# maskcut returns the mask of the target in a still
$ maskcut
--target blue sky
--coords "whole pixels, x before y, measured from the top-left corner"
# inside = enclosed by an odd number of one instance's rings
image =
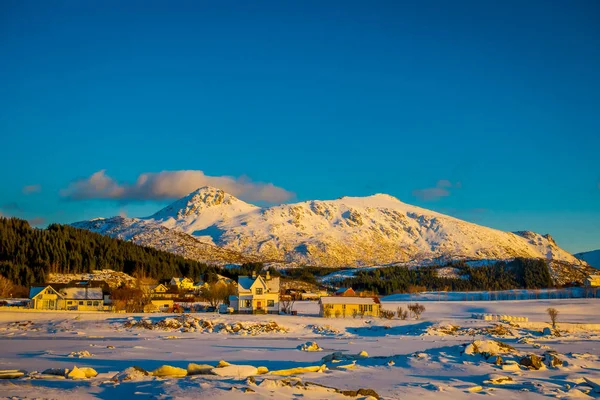
[[[70,1],[7,1],[0,2],[0,137],[3,151],[0,160],[0,213],[27,218],[41,225],[119,214],[146,216],[198,181],[221,184],[243,198],[260,203],[298,201],[385,192],[407,202],[503,230],[529,230],[552,234],[559,244],[574,252],[600,247],[600,4],[596,1],[414,1],[308,1],[238,2]]]

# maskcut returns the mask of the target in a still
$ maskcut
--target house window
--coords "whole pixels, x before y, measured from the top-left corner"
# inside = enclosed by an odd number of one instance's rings
[[[368,305],[369,311],[372,312],[373,310],[373,305]]]
[[[87,301],[87,306],[92,306],[92,301]]]
[[[73,301],[67,301],[67,305],[72,305],[73,303]]]
[[[245,300],[244,303],[244,307],[249,308],[251,307],[251,301],[249,300]]]
[[[274,307],[274,300],[267,300],[267,307]]]
[[[262,295],[263,293],[263,289],[261,288],[256,288],[256,294],[258,295]]]
[[[346,308],[346,304],[343,304],[342,307],[343,310],[347,309]]]
[[[98,301],[94,301],[93,304],[95,306],[99,306],[99,302]]]
[[[84,305],[84,302],[83,301],[79,301],[78,304],[79,305]]]

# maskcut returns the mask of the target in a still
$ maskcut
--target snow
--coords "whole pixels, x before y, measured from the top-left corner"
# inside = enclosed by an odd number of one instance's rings
[[[517,301],[431,301],[420,319],[338,318],[318,318],[318,302],[295,302],[298,316],[278,315],[228,315],[219,317],[217,324],[253,326],[272,320],[287,331],[265,333],[259,336],[230,335],[215,331],[181,331],[182,324],[155,330],[127,326],[126,321],[149,318],[152,324],[168,319],[181,321],[181,317],[165,314],[115,314],[95,312],[0,311],[0,377],[15,377],[0,382],[2,396],[78,399],[97,398],[107,399],[144,397],[233,399],[262,398],[353,399],[367,396],[365,389],[371,389],[385,399],[411,398],[452,399],[471,398],[473,389],[480,394],[494,394],[500,398],[594,396],[600,381],[600,316],[597,299],[534,299]],[[526,316],[530,321],[506,324],[470,318],[477,313]],[[559,310],[558,328],[560,336],[541,334],[549,324],[546,310],[549,306]],[[544,363],[544,369],[534,370],[518,365],[529,354],[536,354]],[[316,341],[321,351],[299,351],[299,347]],[[383,308],[394,310],[407,302],[383,301]],[[70,353],[92,352],[94,357],[70,358]],[[164,340],[170,332],[177,332],[178,340]],[[552,356],[565,364],[552,366]],[[477,352],[467,350],[473,343],[479,348]],[[481,353],[499,354],[502,360]],[[198,319],[205,320],[202,314],[191,314]],[[70,374],[78,380],[64,379]]]
[[[202,261],[213,258],[213,261],[239,262],[239,258],[248,257],[294,264],[325,266],[364,266],[402,263],[439,262],[450,259],[481,260],[503,260],[517,257],[546,258],[578,265],[585,264],[559,247],[550,236],[526,231],[512,233],[481,226],[401,202],[392,196],[380,194],[364,197],[344,197],[336,200],[322,201],[317,200],[269,207],[258,207],[244,202],[218,189],[204,186],[147,218],[115,218],[75,223],[74,226],[169,251]]]

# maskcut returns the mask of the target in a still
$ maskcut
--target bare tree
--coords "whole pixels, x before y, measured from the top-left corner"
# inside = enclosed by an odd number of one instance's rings
[[[12,282],[8,279],[3,276],[0,275],[0,298],[4,298],[11,297],[13,293],[14,286]]]
[[[281,311],[282,311],[286,314],[290,314],[292,311],[293,307],[295,303],[295,297],[288,294],[281,293],[280,296],[280,305]]]
[[[145,304],[145,297],[143,293],[140,289],[125,287],[121,287],[123,288],[114,289],[111,294],[112,301],[114,306],[117,311],[136,312],[143,312]]]
[[[556,324],[558,319],[559,311],[554,308],[549,308],[546,310],[550,318],[552,324],[552,328],[555,329],[556,329]]]
[[[235,284],[226,284],[221,282],[217,282],[206,286],[201,289],[200,293],[203,298],[208,301],[210,306],[218,308],[220,304],[228,301],[229,296],[235,294],[236,286]]]

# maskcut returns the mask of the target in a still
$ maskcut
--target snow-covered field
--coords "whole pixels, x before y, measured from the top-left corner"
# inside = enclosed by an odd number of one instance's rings
[[[318,307],[316,302],[295,303],[299,316],[217,315],[203,313],[180,316],[160,314],[122,314],[4,311],[0,313],[0,377],[24,375],[14,379],[0,380],[0,398],[123,398],[298,399],[353,399],[376,395],[386,399],[413,398],[467,398],[493,394],[499,398],[600,397],[600,301],[595,299],[548,300],[451,302],[427,302],[427,309],[420,320],[341,318],[324,319],[316,316]],[[493,322],[471,319],[474,312],[527,317],[530,322],[495,326]],[[546,311],[549,306],[559,310],[559,337],[549,332]],[[301,351],[305,342],[316,342],[322,351]],[[383,309],[393,310],[407,303],[384,302]],[[98,375],[89,370],[74,370],[74,366],[93,368]],[[71,376],[82,379],[65,378],[65,368]],[[234,365],[218,364],[222,359]],[[520,362],[540,368],[520,366]],[[155,375],[146,375],[144,371],[154,371]],[[155,370],[164,365],[175,367]],[[358,389],[374,389],[356,393]],[[507,346],[489,340],[499,340]]]

